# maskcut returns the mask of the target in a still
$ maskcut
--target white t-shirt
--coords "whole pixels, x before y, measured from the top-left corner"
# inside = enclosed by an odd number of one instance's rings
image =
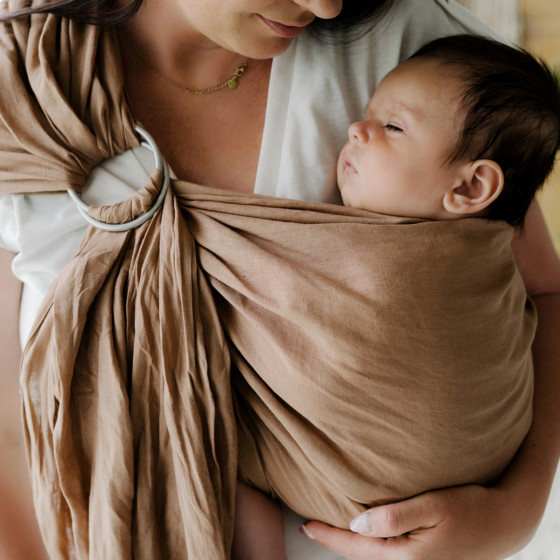
[[[451,0],[399,0],[397,4],[373,31],[350,43],[320,42],[305,34],[297,38],[286,52],[275,59],[272,65],[267,108],[255,188],[256,193],[287,198],[331,202],[339,202],[335,171],[338,152],[346,140],[348,124],[362,118],[366,106],[376,85],[384,75],[423,44],[437,37],[464,32],[495,35],[468,11]],[[13,272],[24,284],[20,316],[20,337],[24,345],[39,305],[53,279],[77,251],[84,235],[86,223],[67,194],[55,195],[0,195],[0,245],[17,254],[13,262]],[[91,173],[83,199],[93,204],[109,204],[130,196],[133,191],[142,186],[153,165],[151,153],[144,149],[135,149],[103,163]],[[300,535],[298,529],[302,520],[291,512],[285,512],[287,555],[290,560],[335,560],[339,557]]]

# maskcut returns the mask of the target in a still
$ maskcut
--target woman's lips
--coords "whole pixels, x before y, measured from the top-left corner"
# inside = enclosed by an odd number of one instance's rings
[[[264,24],[276,34],[282,37],[287,38],[293,38],[297,36],[303,32],[308,24],[298,26],[286,25],[276,21],[270,20],[264,17],[259,15],[259,17]]]

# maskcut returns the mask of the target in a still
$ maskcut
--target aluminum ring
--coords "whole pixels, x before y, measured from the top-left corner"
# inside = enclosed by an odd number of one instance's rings
[[[162,171],[163,176],[161,189],[152,207],[144,214],[130,221],[118,224],[107,223],[96,219],[89,215],[89,210],[90,206],[84,202],[76,191],[68,188],[67,192],[76,204],[79,211],[88,223],[99,229],[112,232],[121,232],[133,229],[148,221],[162,205],[170,183],[170,175],[168,166],[163,158],[159,149],[151,135],[144,129],[136,124],[135,130],[141,140],[141,145],[151,150],[154,156],[155,162],[155,168]]]

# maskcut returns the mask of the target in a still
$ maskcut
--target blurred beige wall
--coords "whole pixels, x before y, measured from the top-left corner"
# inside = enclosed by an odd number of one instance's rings
[[[560,0],[457,0],[471,10],[505,36],[546,60],[551,66],[560,72]],[[544,187],[539,199],[548,226],[557,250],[560,254],[560,156],[554,171]]]
[[[540,56],[560,72],[560,0],[520,0],[520,10],[523,20],[523,45],[536,55]],[[545,186],[539,199],[558,252],[560,253],[560,158],[559,156],[554,172]]]

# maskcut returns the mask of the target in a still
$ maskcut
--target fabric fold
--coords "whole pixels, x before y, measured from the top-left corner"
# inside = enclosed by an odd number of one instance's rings
[[[24,415],[38,520],[47,549],[52,558],[228,558],[232,535],[237,448],[229,376],[229,356],[206,279],[196,265],[194,245],[171,193],[155,219],[134,231],[116,234],[90,229],[76,258],[60,275],[47,296],[24,353],[22,369]],[[115,35],[50,16],[38,15],[1,24],[0,66],[5,86],[0,91],[0,181],[2,192],[29,193],[80,190],[92,166],[139,143],[125,98]],[[157,172],[133,198],[113,207],[89,208],[92,217],[119,224],[145,212],[161,188],[161,173]],[[5,2],[7,10],[15,11],[23,2]]]
[[[394,501],[432,489],[476,482],[486,484],[496,479],[511,460],[531,423],[532,373],[531,345],[536,322],[535,311],[527,296],[510,249],[513,230],[508,224],[475,219],[436,222],[397,218],[326,205],[242,195],[233,196],[177,181],[174,188],[189,228],[197,242],[199,262],[217,293],[222,325],[230,343],[239,435],[239,471],[242,479],[279,498],[303,516],[347,528],[351,519],[369,505]]]
[[[143,188],[136,192],[135,195],[117,204],[105,206],[90,206],[87,213],[94,219],[107,224],[120,224],[128,222],[140,217],[148,212],[154,205],[157,198],[160,192],[163,178],[163,174],[161,170],[155,169],[150,176]]]
[[[69,188],[80,191],[91,169],[105,159],[121,153],[128,148],[138,146],[131,112],[126,104],[115,36],[92,26],[81,26],[47,15],[35,15],[3,24],[0,36],[0,64],[3,80],[0,105],[0,181],[16,186],[19,192],[63,192]],[[27,5],[26,0],[10,0],[2,3],[0,9],[12,12]]]
[[[52,558],[196,558],[228,558],[232,534],[237,458],[236,435],[229,378],[229,355],[208,283],[196,263],[194,244],[171,193],[156,217],[133,232],[116,234],[90,228],[79,253],[54,283],[26,347],[22,366],[25,414],[37,510],[45,542]]]

